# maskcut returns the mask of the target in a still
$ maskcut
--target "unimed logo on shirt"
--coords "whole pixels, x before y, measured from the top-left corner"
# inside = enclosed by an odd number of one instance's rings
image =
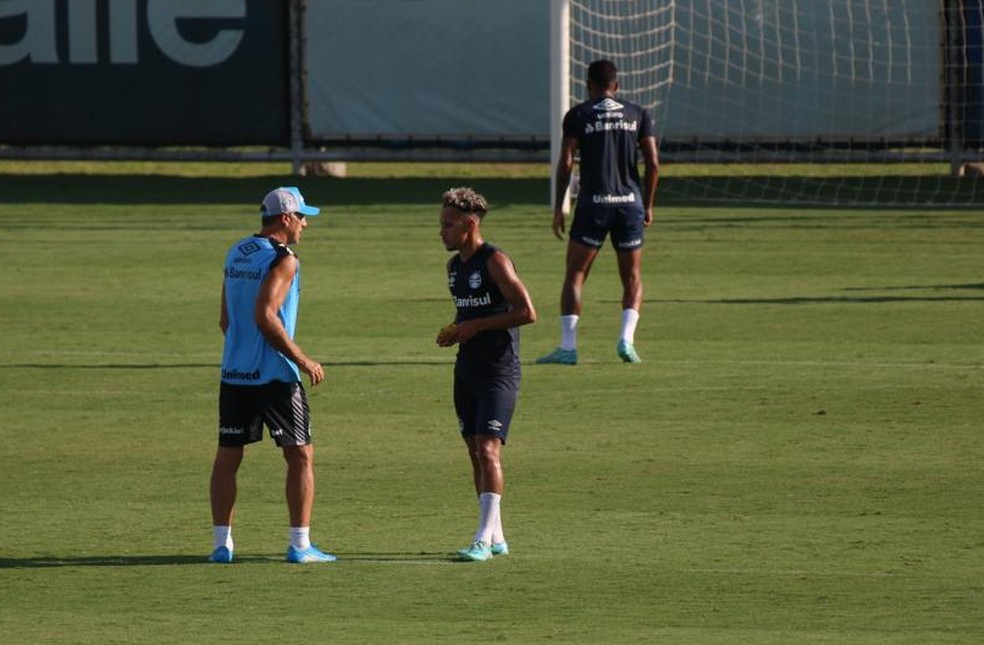
[[[229,380],[252,381],[259,380],[261,375],[259,368],[251,372],[245,372],[234,369],[222,370],[222,378]]]

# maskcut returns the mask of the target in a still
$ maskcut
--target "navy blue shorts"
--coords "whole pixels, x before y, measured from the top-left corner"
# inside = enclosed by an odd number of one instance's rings
[[[601,249],[607,236],[610,232],[613,247],[617,251],[632,251],[642,247],[644,240],[644,211],[636,204],[614,207],[610,206],[602,207],[578,203],[570,231],[570,239],[592,248]]]
[[[235,385],[221,382],[219,397],[219,445],[233,447],[242,446],[262,440],[264,423],[269,430],[270,435],[279,447],[300,446],[311,444],[310,413],[305,390],[300,382],[272,381],[261,385]]]
[[[504,445],[508,437],[511,419],[516,405],[519,385],[518,374],[475,375],[463,370],[456,369],[454,379],[454,404],[459,423],[459,428],[462,436],[489,435],[498,437]]]

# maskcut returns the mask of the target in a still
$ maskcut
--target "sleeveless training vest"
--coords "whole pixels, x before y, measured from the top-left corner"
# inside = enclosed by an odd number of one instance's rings
[[[455,322],[490,316],[510,310],[510,306],[489,274],[487,265],[489,257],[499,249],[486,242],[467,262],[462,262],[460,254],[455,255],[449,264],[448,271],[449,289],[457,310]],[[481,332],[458,348],[458,363],[496,367],[512,367],[519,364],[519,328],[511,328],[506,330],[492,330]]]
[[[224,281],[228,326],[225,336],[221,381],[238,385],[260,385],[271,381],[294,382],[301,381],[297,365],[274,348],[268,343],[255,321],[255,305],[261,285],[272,268],[285,257],[294,253],[287,247],[262,236],[251,236],[241,240],[231,247],[225,260]],[[278,314],[289,336],[294,337],[300,288],[300,265]]]

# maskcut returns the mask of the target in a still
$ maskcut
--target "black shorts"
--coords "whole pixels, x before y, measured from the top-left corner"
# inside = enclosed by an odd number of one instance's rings
[[[578,205],[570,231],[570,239],[599,250],[603,245],[606,237],[610,232],[612,244],[616,251],[631,251],[641,248],[644,242],[644,223],[645,213],[639,205],[632,204],[617,207],[588,205]]]
[[[235,385],[221,382],[219,398],[219,446],[242,446],[262,440],[264,423],[269,430],[270,435],[279,447],[302,446],[311,443],[309,406],[303,385],[299,382],[288,383],[279,381],[273,381],[260,385]]]
[[[511,419],[517,402],[519,379],[517,374],[483,375],[478,376],[469,374],[463,370],[456,369],[454,379],[454,404],[462,437],[489,435],[498,437],[504,445],[508,437]]]

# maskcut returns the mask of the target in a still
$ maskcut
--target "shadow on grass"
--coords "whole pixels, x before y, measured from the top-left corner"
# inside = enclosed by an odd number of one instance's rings
[[[948,289],[959,290],[984,290],[984,282],[980,283],[957,284],[941,285],[918,285],[896,286],[872,287],[850,287],[845,289],[845,291],[888,291],[911,290],[944,290]]]
[[[421,552],[413,553],[394,552],[390,553],[358,553],[338,554],[338,563],[351,562],[385,564],[445,564],[462,562],[457,556],[449,552]]]
[[[57,555],[22,558],[0,558],[0,569],[78,567],[176,566],[183,565],[199,565],[218,566],[208,560],[207,555],[175,555],[85,556],[62,557]],[[408,564],[446,564],[460,562],[453,554],[447,552],[433,553],[426,552],[404,553],[399,552],[385,553],[370,553],[338,554],[339,560],[330,566],[343,565],[347,563]],[[233,566],[256,564],[285,563],[283,555],[247,555],[241,556],[237,554]]]
[[[12,363],[10,364],[0,364],[0,368],[15,369],[41,369],[64,370],[69,369],[92,370],[157,370],[180,369],[203,369],[218,370],[220,366],[212,363],[162,364],[149,363],[145,364],[128,364],[122,363],[100,364],[37,363]],[[388,367],[411,366],[446,366],[454,363],[454,357],[435,359],[353,360],[341,361],[325,361],[321,363],[324,367]]]
[[[210,564],[205,556],[181,555],[137,555],[133,556],[75,556],[71,557],[49,556],[26,558],[0,558],[0,569],[13,568],[45,568],[75,566],[111,567],[134,566],[144,566]]]
[[[539,178],[404,178],[302,178],[290,176],[273,176],[240,178],[206,177],[197,178],[154,175],[0,175],[0,203],[85,204],[202,204],[249,205],[255,202],[257,213],[262,195],[277,185],[300,185],[310,203],[331,207],[382,204],[404,205],[409,204],[436,205],[443,192],[452,186],[468,185],[485,194],[499,207],[514,203],[531,204],[546,204],[550,190],[548,180]]]
[[[184,177],[161,175],[99,175],[77,174],[34,175],[0,174],[0,203],[81,204],[247,204],[258,203],[264,193],[276,185],[300,185],[311,203],[335,206],[381,205],[434,205],[449,186],[468,185],[489,197],[494,207],[518,204],[545,206],[549,200],[548,178],[490,178],[457,176],[392,178],[388,177],[304,178],[286,175],[235,177]],[[794,204],[806,204],[824,208],[832,204],[846,204],[853,208],[893,208],[939,204],[942,198],[948,207],[979,208],[984,202],[984,191],[977,190],[978,182],[942,176],[783,177],[714,175],[695,177],[661,177],[657,205],[705,205],[754,206],[758,208],[789,208]]]
[[[873,304],[907,302],[963,302],[984,301],[984,296],[942,295],[916,295],[910,296],[892,295],[848,296],[757,298],[697,299],[645,299],[646,303],[669,304],[731,304],[746,305],[750,304],[779,305],[841,304]],[[963,284],[925,285],[874,287],[846,287],[844,291],[854,292],[877,291],[926,290],[938,291],[953,290],[984,290],[984,283],[969,283]],[[614,303],[618,300],[606,300],[602,302]]]
[[[737,305],[799,305],[822,304],[875,304],[909,302],[961,302],[984,301],[984,296],[979,297],[967,296],[931,296],[921,297],[887,296],[855,297],[839,296],[837,297],[796,297],[774,298],[743,298],[719,299],[645,299],[645,303],[664,304],[714,304]],[[607,300],[608,303],[621,302],[618,300]]]
[[[123,370],[138,369],[143,370],[205,368],[216,370],[219,368],[218,364],[202,364],[198,363],[190,364],[121,364],[117,363],[109,364],[79,364],[57,363],[18,363],[0,365],[0,367],[12,369],[53,369],[57,370],[70,369],[115,370]]]

